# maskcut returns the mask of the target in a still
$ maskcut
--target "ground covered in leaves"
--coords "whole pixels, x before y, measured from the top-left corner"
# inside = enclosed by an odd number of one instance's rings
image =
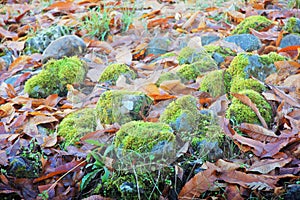
[[[300,187],[300,72],[299,56],[300,42],[300,17],[299,1],[275,1],[269,0],[245,1],[157,0],[117,1],[78,0],[72,1],[0,1],[0,199],[205,199],[299,199]],[[157,144],[152,144],[152,136],[163,135],[163,140]],[[166,157],[155,157],[166,150]]]

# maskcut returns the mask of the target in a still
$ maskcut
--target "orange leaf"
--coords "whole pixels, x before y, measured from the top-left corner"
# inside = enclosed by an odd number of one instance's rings
[[[67,2],[56,2],[45,8],[44,7],[44,11],[50,11],[48,10],[58,9],[60,11],[74,11],[78,8],[77,7],[74,3],[70,1],[65,1]]]
[[[300,49],[300,45],[296,45],[294,46],[288,46],[283,48],[278,51],[278,53],[282,53],[280,52],[286,53],[292,58],[295,60],[298,58]]]
[[[11,114],[15,111],[15,108],[14,108],[12,103],[7,103],[0,106],[0,117],[5,117]]]
[[[243,133],[245,133],[254,139],[258,140],[262,142],[266,141],[268,142],[272,142],[277,141],[280,137],[278,136],[272,131],[258,125],[245,123],[242,123],[239,128]]]
[[[214,182],[217,180],[216,173],[216,166],[210,163],[207,163],[207,164],[209,168],[204,171],[198,173],[190,180],[186,183],[180,192],[178,196],[179,199],[181,200],[186,199],[186,200],[195,198],[200,196],[200,195],[214,186]]]

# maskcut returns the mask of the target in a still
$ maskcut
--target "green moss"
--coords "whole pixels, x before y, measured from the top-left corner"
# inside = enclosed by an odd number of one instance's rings
[[[231,105],[229,107],[226,112],[226,117],[230,119],[238,124],[245,122],[248,123],[257,124],[261,124],[260,120],[259,119],[251,108],[244,104],[236,98],[233,98],[232,101]],[[265,120],[267,124],[271,124],[270,123],[272,119],[272,109],[269,103],[257,92],[253,90],[244,90],[240,92],[239,93],[239,94],[243,94],[248,96],[251,100],[254,104],[255,103],[261,115]]]
[[[300,33],[300,20],[294,17],[291,17],[291,19],[290,17],[284,27],[284,30],[290,33]]]
[[[86,133],[92,132],[96,130],[97,125],[97,121],[95,109],[91,108],[84,108],[69,114],[62,120],[58,127],[58,135],[63,137],[65,140],[65,146],[70,146],[68,145],[73,144],[76,142]]]
[[[112,64],[108,66],[107,66],[105,70],[102,73],[99,79],[99,82],[109,82],[114,85],[121,74],[122,75],[128,76],[128,77],[133,79],[136,78],[136,73],[127,66],[128,65],[122,64]]]
[[[66,95],[67,92],[66,85],[69,84],[79,83],[83,81],[86,73],[86,70],[83,64],[78,57],[73,57],[67,58],[68,57],[58,60],[50,60],[44,67],[40,73],[36,75],[31,78],[26,82],[24,87],[24,91],[29,94],[30,97],[39,98],[45,98],[52,94],[58,94],[61,96]]]
[[[287,58],[278,54],[274,52],[268,53],[270,54],[260,56],[251,54],[247,54],[243,53],[239,54],[232,60],[230,65],[227,71],[228,71],[233,78],[237,77],[238,76],[243,78],[247,78],[251,75],[260,80],[264,80],[264,76],[266,76],[270,74],[271,73],[276,71],[276,69],[273,62],[287,60]]]
[[[249,54],[240,53],[242,54],[239,54],[232,60],[230,65],[227,71],[228,71],[231,76],[234,77],[240,76],[243,77],[245,76],[244,68],[249,64],[248,55]]]
[[[190,95],[185,95],[170,103],[161,115],[159,119],[160,121],[168,124],[175,122],[177,118],[181,115],[186,112],[190,113],[189,115],[194,118],[195,121],[198,118],[197,99],[194,97]]]
[[[260,62],[265,65],[270,65],[275,63],[273,62],[288,60],[288,58],[284,56],[278,54],[274,52],[271,52],[271,53],[264,55],[260,56]]]
[[[205,46],[204,47],[204,48],[209,54],[218,53],[223,57],[231,56],[235,56],[236,54],[237,53],[233,51],[229,48],[225,48],[220,46],[214,45],[207,45]]]
[[[206,75],[203,78],[201,82],[200,89],[202,91],[204,91],[210,93],[213,97],[217,97],[225,94],[228,93],[230,86],[231,77],[229,73],[223,70],[216,70],[211,72],[210,72]]]
[[[244,79],[240,77],[237,77],[232,80],[230,90],[231,93],[237,93],[243,90],[244,90],[248,89],[253,90],[259,93],[260,93],[266,90],[266,87],[258,81],[254,79]]]
[[[162,141],[174,142],[175,138],[173,131],[169,125],[162,123],[158,123],[138,121],[131,121],[121,126],[120,130],[116,134],[116,138],[115,136],[114,143],[115,147],[120,148],[124,150],[132,150],[138,152],[144,153],[146,152],[150,152],[155,145]]]
[[[175,73],[170,72],[166,72],[166,73],[161,74],[159,78],[156,83],[157,86],[159,86],[162,82],[170,80],[177,80],[181,78]]]
[[[265,17],[257,15],[258,16],[251,16],[246,18],[239,24],[236,27],[231,33],[234,34],[241,34],[248,33],[250,32],[249,28],[251,28],[258,31],[262,30],[265,28],[269,27],[273,22]]]
[[[198,65],[190,64],[184,64],[182,65],[178,68],[178,69],[176,73],[176,75],[182,79],[183,80],[187,81],[191,80],[195,80],[201,73],[198,67],[196,66]]]
[[[160,56],[162,58],[167,58],[175,56],[176,56],[178,55],[174,52],[169,52],[167,53],[166,53]]]
[[[141,120],[147,112],[150,105],[152,101],[147,95],[141,92],[121,91],[117,90],[115,91],[107,91],[102,93],[97,103],[97,112],[101,123],[110,124],[117,122],[117,123],[122,124],[126,123],[133,120]]]
[[[177,58],[179,62],[179,64],[190,64],[199,61],[204,58],[203,53],[202,53],[193,48],[189,47],[185,47],[180,50],[180,51]]]

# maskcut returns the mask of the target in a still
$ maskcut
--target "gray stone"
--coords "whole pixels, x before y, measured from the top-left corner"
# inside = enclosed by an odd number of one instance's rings
[[[170,44],[170,40],[167,38],[163,38],[163,37],[161,38],[155,38],[150,41],[148,45],[148,47],[146,51],[146,55],[154,54],[155,55],[160,55],[166,53]]]
[[[261,48],[262,45],[261,42],[258,37],[255,36],[250,34],[238,34],[240,35],[235,35],[229,36],[224,39],[225,41],[234,43],[240,47],[245,51],[249,51],[248,52],[256,50],[260,48]]]
[[[203,46],[204,46],[216,41],[217,41],[221,38],[219,36],[215,35],[204,35],[206,36],[201,36],[202,47]]]
[[[282,40],[281,39],[280,47],[283,48],[289,46],[300,45],[300,35],[296,34],[291,34],[284,36]]]
[[[57,39],[50,43],[50,44],[45,50],[42,56],[42,62],[45,63],[50,59],[52,58],[56,59],[60,59],[66,56],[67,57],[78,55],[82,54],[85,50],[86,49],[86,45],[82,39],[75,35],[67,35]]]
[[[222,149],[218,146],[218,142],[209,142],[205,140],[203,140],[197,144],[197,149],[201,156],[208,157],[206,158],[210,161],[215,161],[220,158],[221,158],[223,153]]]

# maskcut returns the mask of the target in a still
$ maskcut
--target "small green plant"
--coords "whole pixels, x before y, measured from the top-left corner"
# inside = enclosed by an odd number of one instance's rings
[[[89,36],[96,37],[102,40],[106,40],[105,39],[108,34],[110,30],[109,23],[110,25],[110,20],[109,15],[110,11],[107,7],[102,10],[98,7],[91,10],[90,9],[89,15],[84,18],[81,28],[82,29],[87,31],[87,35]]]
[[[86,165],[85,168],[89,171],[82,179],[80,186],[81,191],[86,190],[87,186],[91,185],[94,180],[98,177],[100,176],[101,182],[93,189],[93,193],[97,194],[101,188],[102,188],[104,183],[107,181],[110,174],[110,172],[104,163],[104,158],[109,152],[112,148],[107,147],[106,151],[105,151],[103,157],[99,152],[98,154],[98,150],[102,148],[105,145],[94,140],[87,140],[86,142],[96,146],[95,150],[91,151],[87,156],[86,160],[89,162],[93,159],[93,162]]]

